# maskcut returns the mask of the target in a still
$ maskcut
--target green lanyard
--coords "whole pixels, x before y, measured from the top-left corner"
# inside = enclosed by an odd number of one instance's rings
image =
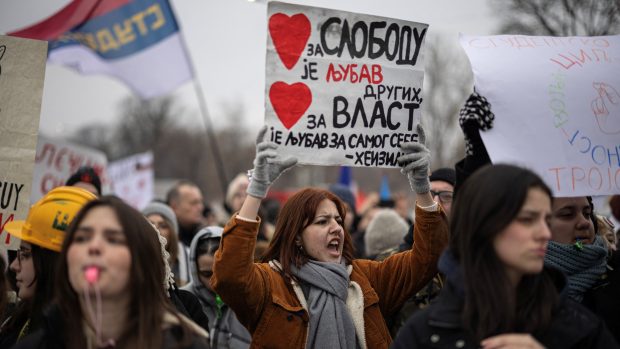
[[[222,309],[225,304],[222,300],[220,296],[216,294],[215,300],[217,309],[216,311],[216,315],[219,320],[222,316]]]

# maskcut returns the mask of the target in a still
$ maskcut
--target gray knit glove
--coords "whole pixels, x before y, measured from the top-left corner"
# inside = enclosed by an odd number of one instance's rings
[[[257,198],[265,198],[270,185],[285,171],[297,164],[297,159],[294,157],[283,158],[277,151],[278,144],[264,139],[267,131],[267,126],[264,126],[259,132],[256,142],[256,156],[253,163],[255,168],[251,171],[250,182],[247,189],[247,194]]]
[[[405,153],[397,159],[399,164],[401,167],[401,173],[407,175],[411,187],[414,192],[418,194],[429,192],[430,188],[429,176],[430,160],[430,152],[425,145],[425,135],[424,130],[420,124],[417,125],[418,142],[409,142],[401,144],[401,151]]]

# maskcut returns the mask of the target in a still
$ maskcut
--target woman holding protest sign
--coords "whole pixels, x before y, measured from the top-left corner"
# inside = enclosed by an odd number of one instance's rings
[[[153,227],[139,212],[116,197],[105,196],[90,202],[83,207],[67,230],[67,236],[62,246],[57,281],[57,306],[50,309],[46,316],[45,326],[18,344],[17,348],[186,348],[208,348],[206,341],[207,334],[200,327],[178,313],[165,297],[168,286],[162,254],[162,246]]]
[[[59,187],[50,191],[40,200],[32,206],[25,221],[14,221],[6,224],[5,229],[15,237],[21,239],[21,244],[16,257],[9,266],[16,274],[17,292],[19,303],[9,318],[5,320],[0,329],[0,348],[7,348],[43,325],[43,310],[53,301],[54,285],[53,281],[56,274],[56,267],[66,227],[84,204],[97,197],[81,188],[69,187]]]
[[[412,295],[427,283],[436,274],[436,261],[447,240],[447,217],[431,197],[429,191],[428,173],[430,158],[422,128],[418,126],[419,142],[401,143],[403,155],[398,159],[417,196],[415,236],[416,243],[412,249],[392,256],[381,262],[354,259],[351,237],[343,227],[345,212],[344,204],[338,197],[325,190],[310,188],[300,190],[289,199],[281,210],[273,239],[261,263],[253,263],[253,251],[260,222],[257,218],[258,209],[270,186],[282,173],[296,164],[296,159],[283,157],[277,150],[277,144],[264,140],[267,131],[264,127],[257,137],[257,151],[247,196],[240,211],[232,217],[224,230],[220,247],[215,256],[214,274],[211,281],[213,288],[234,311],[252,335],[252,347],[287,348],[387,348],[392,340],[383,316],[394,313]]]
[[[435,303],[412,316],[400,331],[392,348],[618,348],[617,344],[603,322],[581,305],[560,293],[567,285],[565,277],[556,269],[545,266],[545,257],[552,234],[549,228],[551,213],[551,192],[542,179],[529,170],[510,165],[489,165],[474,173],[462,186],[452,208],[449,249],[441,256],[439,266],[447,281]]]

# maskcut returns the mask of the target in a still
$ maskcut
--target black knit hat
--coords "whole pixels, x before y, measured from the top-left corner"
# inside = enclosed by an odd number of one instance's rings
[[[448,183],[452,185],[453,186],[455,185],[456,177],[456,173],[454,169],[452,168],[441,168],[432,172],[432,173],[429,178],[429,181],[443,181]]]
[[[91,167],[87,166],[83,166],[78,169],[74,174],[72,174],[66,182],[66,186],[72,186],[79,182],[83,182],[92,184],[97,190],[98,195],[101,195],[101,181],[95,170]]]

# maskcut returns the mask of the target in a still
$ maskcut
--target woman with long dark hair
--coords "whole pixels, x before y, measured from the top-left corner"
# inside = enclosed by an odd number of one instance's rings
[[[296,159],[283,157],[277,150],[277,144],[263,140],[267,129],[260,131],[257,141],[257,152],[246,198],[239,212],[233,216],[224,229],[220,246],[215,255],[214,273],[211,282],[212,287],[235,312],[240,321],[252,334],[251,348],[387,348],[392,340],[384,318],[397,311],[407,299],[427,283],[436,273],[436,262],[447,241],[447,218],[429,194],[428,172],[430,155],[425,145],[423,130],[418,126],[419,142],[401,143],[402,156],[398,159],[416,194],[416,208],[415,243],[412,249],[392,256],[381,262],[355,259],[351,237],[344,227],[346,211],[343,201],[328,191],[315,188],[302,189],[288,199],[279,213],[274,235],[261,263],[254,263],[253,254],[260,222],[257,216],[261,201],[266,195],[269,187],[282,172],[295,165]]]
[[[0,331],[0,346],[11,345],[40,327],[42,321],[44,308],[52,302],[54,289],[53,280],[59,253],[24,241],[20,245],[17,256],[10,265],[11,270],[17,274],[17,280],[19,301],[12,315],[5,321]]]
[[[168,287],[159,239],[152,225],[137,211],[116,197],[106,196],[99,199],[91,201],[79,212],[67,230],[67,236],[63,244],[56,281],[58,294],[57,305],[46,316],[46,326],[23,341],[18,348],[90,348],[111,347],[134,348],[208,348],[205,331],[176,311],[167,299],[166,291]]]
[[[603,320],[618,342],[620,342],[620,295],[620,251],[609,251],[603,238],[599,236],[592,196],[577,196],[575,197],[554,197],[549,225],[552,234],[545,258],[545,264],[561,271],[567,277],[567,284],[564,291],[570,298],[585,306]],[[461,183],[479,168],[491,162],[486,148],[481,139],[480,132],[491,129],[495,117],[486,98],[474,92],[461,110],[459,121],[465,136],[467,156],[455,166],[457,175],[454,191],[456,196]]]
[[[65,234],[65,229],[82,206],[87,202],[96,198],[93,194],[81,188],[69,187],[57,187],[49,192],[32,206],[25,221],[14,221],[6,224],[5,229],[14,237],[22,240],[16,257],[10,265],[10,269],[16,274],[17,294],[20,300],[13,312],[4,322],[0,328],[0,348],[7,348],[42,326],[44,309],[52,302],[54,295],[54,280],[62,242]]]
[[[446,274],[447,282],[436,301],[427,308],[414,315],[400,331],[393,348],[544,348],[615,348],[617,345],[601,320],[577,303],[567,297],[561,297],[560,292],[567,282],[560,272],[543,266],[551,234],[548,224],[551,217],[551,191],[540,177],[528,170],[510,165],[495,165],[480,169],[464,182],[452,207],[450,249],[441,256],[439,269]]]

